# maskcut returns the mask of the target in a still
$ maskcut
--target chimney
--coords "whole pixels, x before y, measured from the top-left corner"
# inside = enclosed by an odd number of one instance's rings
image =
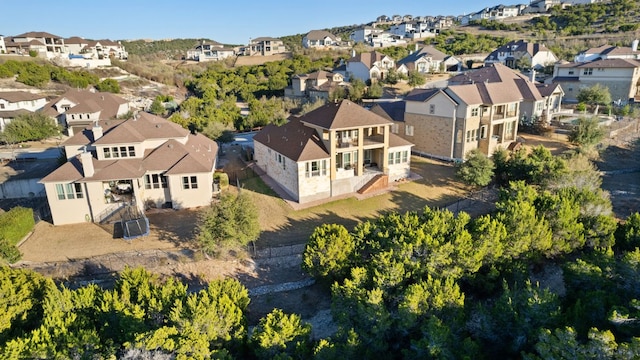
[[[640,40],[636,39],[632,42],[632,51],[634,51],[634,52],[638,50],[638,47]]]
[[[93,141],[95,141],[99,139],[103,136],[103,129],[98,123],[98,121],[95,121],[94,125],[92,128],[93,137]]]
[[[533,67],[531,70],[530,76],[530,80],[533,84],[536,80],[536,71]]]
[[[92,177],[94,174],[95,170],[94,170],[92,153],[87,151],[85,147],[85,149],[80,155],[80,159],[82,167],[84,177]]]

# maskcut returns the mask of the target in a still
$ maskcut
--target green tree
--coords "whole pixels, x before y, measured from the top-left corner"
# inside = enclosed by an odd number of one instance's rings
[[[120,93],[120,86],[118,82],[114,79],[106,79],[96,84],[95,88],[99,91],[104,92],[116,93]]]
[[[581,117],[578,122],[571,131],[568,137],[569,141],[574,144],[588,150],[600,142],[604,136],[604,131],[600,128],[598,119],[594,117],[587,118]]]
[[[242,192],[235,196],[227,192],[222,194],[219,200],[215,201],[201,212],[197,228],[197,240],[204,252],[211,254],[218,252],[226,247],[244,246],[257,239],[260,233],[260,226],[258,220],[258,214],[256,206],[246,192]]]
[[[382,97],[383,93],[383,89],[382,85],[378,82],[375,82],[371,84],[371,85],[367,87],[366,96],[368,98],[373,99]]]
[[[156,98],[155,98],[150,106],[149,111],[151,113],[155,115],[162,115],[164,114],[166,110],[160,99]]]
[[[350,82],[350,86],[348,92],[348,99],[354,102],[360,102],[362,99],[364,95],[366,90],[366,86],[364,82],[361,80],[357,78],[353,78]]]
[[[419,72],[415,70],[411,70],[408,74],[408,85],[415,87],[423,85],[427,82],[424,76]]]
[[[493,179],[495,167],[493,161],[478,149],[470,150],[466,155],[466,161],[459,163],[456,167],[456,176],[464,182],[475,187],[482,187],[488,185],[491,181]]]
[[[306,245],[303,255],[303,269],[316,278],[323,278],[330,281],[335,280],[339,280],[348,274],[349,266],[349,261],[353,254],[355,247],[355,243],[353,238],[344,226],[333,224],[324,224],[315,229]]]
[[[636,212],[628,217],[624,223],[619,225],[616,234],[616,245],[621,249],[628,250],[632,250],[636,248],[640,248],[640,213]]]
[[[251,338],[256,356],[260,359],[289,359],[296,358],[300,359],[309,357],[311,352],[311,345],[310,341],[311,329],[311,325],[303,322],[298,314],[293,314],[287,315],[281,309],[275,309],[261,319],[259,324],[255,329]]]
[[[611,96],[608,88],[599,84],[592,85],[594,86],[586,88],[580,90],[576,97],[579,102],[588,104],[594,107],[594,115],[598,115],[598,110],[600,105],[609,105],[611,102]]]
[[[19,115],[6,126],[4,132],[0,135],[0,139],[4,142],[13,144],[28,141],[33,141],[42,140],[59,134],[60,130],[54,119],[40,112],[34,112],[36,113],[31,113]]]

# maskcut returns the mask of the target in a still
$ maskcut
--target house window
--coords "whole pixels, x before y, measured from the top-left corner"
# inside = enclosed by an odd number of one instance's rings
[[[198,188],[197,181],[197,177],[195,176],[184,176],[183,179],[183,189],[196,189]]]
[[[72,120],[75,120],[75,115],[72,114],[71,117]]]
[[[104,158],[106,159],[111,158],[111,153],[110,148],[106,147],[104,149],[103,147]]]
[[[122,146],[118,149],[120,149],[120,157],[124,158],[127,157],[127,148],[126,146]]]
[[[568,70],[568,75],[574,75],[574,70],[570,70],[569,72]]]
[[[485,139],[487,136],[487,126],[485,125],[480,128],[480,137],[481,139]]]
[[[134,146],[129,146],[128,149],[129,153],[129,157],[135,157],[135,150]]]
[[[356,151],[352,152],[348,152],[340,153],[336,154],[336,167],[337,169],[342,168],[347,169],[347,170],[352,168],[353,164],[357,164],[358,162],[358,153],[359,152]]]
[[[514,137],[514,126],[515,122],[509,122],[505,123],[505,139],[510,140],[512,140]]]
[[[83,198],[82,187],[80,183],[71,183],[67,184],[56,184],[56,189],[57,195],[59,200],[71,199],[75,199],[75,198],[79,199]]]
[[[388,161],[389,165],[399,164],[408,162],[408,151],[404,150],[406,151],[390,152],[389,151],[388,157]]]
[[[145,189],[152,189],[167,188],[167,179],[164,175],[160,174],[149,174],[145,175]]]
[[[435,104],[430,104],[429,107],[429,114],[435,114]]]
[[[404,151],[402,151],[402,163],[407,163],[408,161],[408,151],[406,150]]]
[[[314,177],[322,175],[326,175],[326,160],[318,160],[320,161],[315,161],[307,162],[306,165],[306,177]]]
[[[467,143],[478,140],[478,133],[477,129],[472,129],[474,130],[468,130],[466,133],[466,141]]]
[[[405,135],[408,136],[414,136],[414,126],[409,125],[405,125]]]
[[[5,104],[0,104],[0,109],[5,109]]]
[[[479,116],[479,108],[472,108],[471,111],[471,115],[472,117],[476,117]]]
[[[395,134],[398,134],[399,129],[399,125],[397,123],[393,123],[391,126],[391,132]]]
[[[586,68],[585,70],[584,68],[583,75],[592,75],[593,71],[593,68]]]

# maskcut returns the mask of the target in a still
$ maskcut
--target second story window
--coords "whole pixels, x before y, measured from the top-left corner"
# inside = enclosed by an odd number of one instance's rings
[[[593,73],[593,68],[586,68],[585,70],[584,68],[583,75],[592,75]]]
[[[471,115],[472,117],[476,117],[479,116],[479,108],[472,108],[471,111]]]
[[[429,114],[435,114],[435,104],[430,104],[429,107]]]
[[[409,125],[405,125],[405,135],[408,136],[414,136],[414,126]]]

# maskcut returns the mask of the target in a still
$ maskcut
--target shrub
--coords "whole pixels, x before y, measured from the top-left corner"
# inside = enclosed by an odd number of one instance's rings
[[[228,174],[220,172],[216,172],[213,176],[214,180],[218,180],[219,181],[220,189],[223,190],[227,189],[229,186],[229,178]]]

